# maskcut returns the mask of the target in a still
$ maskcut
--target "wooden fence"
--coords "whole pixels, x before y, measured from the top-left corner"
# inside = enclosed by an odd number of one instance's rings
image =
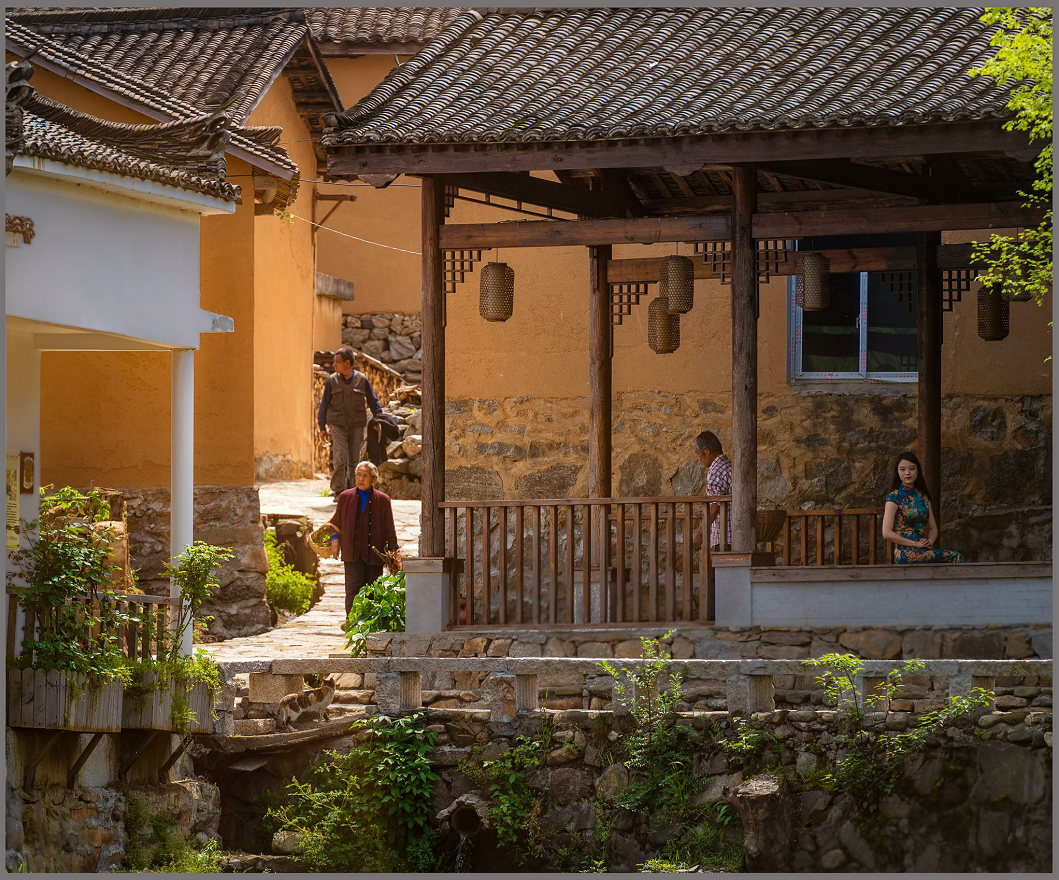
[[[454,578],[450,600],[450,627],[532,625],[536,627],[610,624],[705,623],[714,619],[712,553],[728,550],[728,496],[470,501],[440,503],[446,519],[446,555],[463,560],[462,574]],[[790,510],[767,545],[786,566],[854,565],[893,561],[889,547],[881,538],[881,509]],[[696,548],[695,541],[707,510],[712,508],[721,543],[715,548],[706,539]]]

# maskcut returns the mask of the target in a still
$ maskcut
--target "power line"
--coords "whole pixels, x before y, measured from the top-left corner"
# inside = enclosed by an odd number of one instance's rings
[[[421,256],[421,252],[414,251],[384,244],[355,236],[323,225],[291,213],[290,216],[294,217],[322,230],[329,231],[360,242],[376,246],[417,256]]]

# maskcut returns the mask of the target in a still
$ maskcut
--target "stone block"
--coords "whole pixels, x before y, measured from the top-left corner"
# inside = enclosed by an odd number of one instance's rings
[[[849,649],[863,659],[893,660],[901,657],[902,645],[901,636],[893,632],[885,630],[862,630],[858,631],[847,631],[839,636],[839,644]]]
[[[585,642],[577,645],[577,656],[591,658],[612,658],[614,655],[613,648],[610,644],[602,642]]]
[[[520,639],[511,644],[508,652],[508,656],[513,657],[538,657],[542,656],[542,645]]]
[[[274,718],[261,718],[259,719],[246,719],[234,721],[234,734],[241,736],[251,736],[264,735],[274,733],[276,729]]]
[[[304,690],[304,679],[302,675],[274,675],[270,673],[253,673],[249,673],[249,696],[251,702],[270,703],[277,703],[286,695],[300,693]]]

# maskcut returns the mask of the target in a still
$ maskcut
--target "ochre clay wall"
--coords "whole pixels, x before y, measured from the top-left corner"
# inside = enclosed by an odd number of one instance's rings
[[[315,309],[313,333],[313,351],[333,351],[342,346],[342,338],[343,316],[342,309],[343,301],[327,296],[316,295],[315,300]]]
[[[254,405],[253,435],[255,471],[258,479],[290,479],[311,475],[311,384],[315,282],[313,259],[313,228],[304,219],[285,220],[270,214],[254,216]],[[295,109],[287,80],[281,77],[273,84],[249,119],[249,124],[282,126],[284,147],[302,171],[302,177],[315,178],[316,161],[308,130]],[[302,183],[297,200],[287,209],[291,214],[311,219],[313,183]]]

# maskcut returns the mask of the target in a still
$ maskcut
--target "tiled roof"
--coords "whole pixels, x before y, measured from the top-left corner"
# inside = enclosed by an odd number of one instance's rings
[[[424,44],[432,40],[456,20],[463,10],[455,8],[376,8],[319,8],[306,10],[306,19],[314,39],[319,42],[336,43]]]
[[[26,54],[35,53],[34,58],[58,66],[148,110],[177,120],[202,116],[203,109],[173,96],[130,75],[114,70],[56,42],[54,38],[45,36],[13,21],[8,16],[4,33],[8,44]],[[244,126],[232,128],[230,145],[263,162],[286,170],[291,176],[290,181],[281,181],[277,197],[285,205],[293,201],[297,192],[299,176],[298,167],[281,147],[276,146],[283,132],[279,127]]]
[[[28,62],[22,61],[6,65],[8,88],[7,118],[21,117],[16,137],[7,150],[12,156],[20,154],[157,182],[231,201],[239,200],[240,188],[225,181],[225,150],[230,136],[227,116],[222,113],[203,114],[196,118],[151,125],[132,125],[110,122],[77,111],[35,93],[25,85]]]
[[[129,75],[199,109],[216,109],[224,105],[236,123],[244,122],[300,43],[308,36],[303,10],[180,8],[171,9],[89,8],[45,11],[22,10],[8,13],[8,21],[17,22],[106,68]]]
[[[1005,117],[1009,92],[986,77],[970,78],[966,72],[994,54],[980,10],[965,8],[563,9],[527,11],[467,12],[422,51],[394,71],[322,136],[324,146],[373,143],[438,144],[609,140],[642,137],[686,136],[713,132],[900,125]]]

